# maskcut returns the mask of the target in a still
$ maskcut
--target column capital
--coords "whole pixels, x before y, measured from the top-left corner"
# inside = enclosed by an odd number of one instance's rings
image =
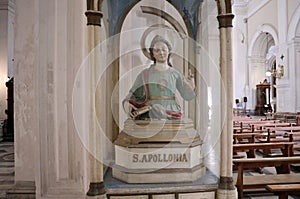
[[[90,25],[101,26],[101,19],[103,16],[102,12],[93,10],[89,10],[85,12],[85,14],[87,17],[87,25]]]
[[[232,21],[234,17],[235,16],[231,13],[227,13],[225,14],[221,14],[217,16],[217,18],[219,22],[219,28],[224,28],[233,27],[232,25]]]

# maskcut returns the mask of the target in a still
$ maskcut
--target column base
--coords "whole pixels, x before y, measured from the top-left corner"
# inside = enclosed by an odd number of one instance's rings
[[[15,186],[11,189],[7,191],[6,196],[7,199],[34,199],[36,198],[36,194],[35,192],[36,188],[35,186],[35,182],[27,182],[29,181],[23,182],[23,181],[21,182],[16,182]]]
[[[103,182],[90,182],[89,189],[87,193],[87,196],[100,196],[105,195],[106,192],[105,187]]]
[[[218,189],[217,192],[217,197],[215,198],[220,199],[238,199],[238,195],[236,187],[234,190],[228,190]]]
[[[219,187],[217,191],[217,199],[237,199],[238,197],[237,189],[236,188],[233,183],[233,178],[231,177],[223,177],[221,176],[220,178]]]

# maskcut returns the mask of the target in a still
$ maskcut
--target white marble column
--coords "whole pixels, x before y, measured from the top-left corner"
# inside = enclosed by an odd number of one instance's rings
[[[289,73],[290,68],[288,60],[289,56],[288,51],[287,34],[288,26],[288,5],[287,1],[283,1],[277,0],[278,6],[277,5],[278,17],[278,37],[279,41],[278,52],[276,56],[277,71],[279,69],[278,65],[283,65],[284,67],[284,73],[283,77],[279,78],[277,78],[276,85],[277,99],[276,97],[277,103],[277,112],[295,112],[295,108],[296,106],[294,98],[288,93],[292,93],[293,87],[291,84],[293,77],[295,74],[290,75],[290,71]],[[281,59],[282,54],[284,57]]]
[[[300,26],[299,22],[300,16],[300,7],[298,6],[296,10],[294,12],[289,23],[288,28],[287,40],[288,48],[288,55],[286,58],[286,62],[289,64],[285,66],[289,68],[288,69],[289,80],[291,86],[290,93],[295,93],[295,95],[291,98],[290,102],[291,112],[300,112],[300,77],[300,71],[298,66],[300,65],[300,37],[299,39],[300,31]],[[280,95],[284,95],[282,94],[280,93]]]
[[[232,67],[232,42],[231,38],[232,26],[232,20],[234,16],[231,12],[231,5],[230,1],[226,1],[220,0],[218,4],[219,13],[218,18],[219,22],[220,38],[220,56],[221,78],[224,85],[224,89],[221,89],[221,122],[224,122],[222,127],[221,138],[221,159],[220,180],[219,187],[217,191],[217,198],[220,199],[237,198],[237,192],[235,187],[234,187],[232,175],[232,136],[233,128],[232,124],[233,114],[232,107],[233,109],[232,100],[233,96]]]
[[[106,198],[105,193],[105,189],[103,179],[103,171],[102,154],[101,147],[103,147],[101,143],[101,137],[98,132],[97,128],[96,113],[101,107],[99,101],[94,101],[99,98],[95,98],[96,92],[96,86],[98,78],[97,75],[100,68],[100,63],[99,54],[97,52],[91,54],[90,59],[90,64],[88,74],[89,78],[90,102],[90,107],[89,130],[89,169],[89,178],[90,183],[89,185],[89,189],[87,193],[88,198],[91,197],[102,198]],[[87,0],[87,11],[86,11],[88,30],[88,47],[90,52],[99,45],[101,36],[100,34],[101,20],[103,15],[101,11],[102,0],[97,1]]]

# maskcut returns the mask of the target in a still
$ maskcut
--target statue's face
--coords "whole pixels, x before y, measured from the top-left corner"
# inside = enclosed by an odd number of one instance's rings
[[[153,56],[155,59],[157,63],[166,63],[168,58],[169,50],[167,45],[163,42],[157,42],[153,47]]]

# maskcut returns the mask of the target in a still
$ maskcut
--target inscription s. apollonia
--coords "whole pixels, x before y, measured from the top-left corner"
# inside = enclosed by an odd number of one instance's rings
[[[133,154],[132,157],[132,162],[135,163],[149,163],[166,162],[188,162],[188,159],[186,154],[184,153],[182,154]]]

